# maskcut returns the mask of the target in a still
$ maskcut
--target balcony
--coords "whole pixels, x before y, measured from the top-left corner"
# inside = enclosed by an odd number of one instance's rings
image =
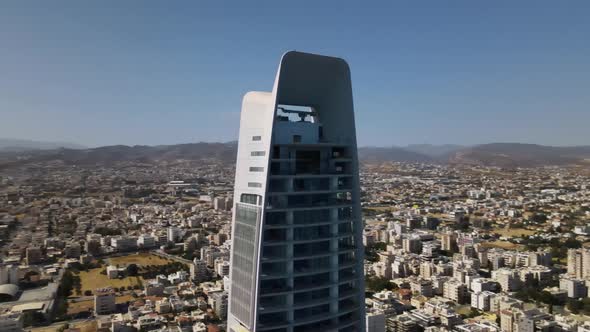
[[[353,267],[356,265],[357,261],[352,259],[348,259],[338,263],[339,270],[340,269],[341,269]]]
[[[334,224],[350,223],[353,221],[351,220],[338,220],[332,221],[328,220],[324,220],[324,221],[311,222],[306,224],[306,223],[283,224],[267,224],[265,225],[265,229],[279,228],[303,228],[317,226],[331,225]]]
[[[302,259],[294,260],[293,266],[293,270],[295,274],[308,274],[311,272],[319,273],[317,272],[324,272],[321,270],[327,267],[330,267],[331,261],[329,257],[320,257],[322,258]]]
[[[287,302],[287,295],[279,296],[261,298],[259,302],[259,307],[261,312],[268,312],[275,311],[273,312],[282,311],[288,309]]]
[[[263,243],[266,246],[279,246],[287,244],[306,244],[317,243],[339,238],[351,237],[355,236],[353,232],[340,232],[336,235],[328,234],[318,234],[310,235],[306,237],[298,237],[291,240],[286,239],[285,237],[279,236],[265,236]],[[266,231],[282,230],[286,230],[283,228],[272,228]],[[271,255],[262,254],[265,257],[272,258],[274,257],[267,257]]]
[[[271,164],[270,175],[271,177],[280,176],[298,176],[302,177],[311,176],[330,175],[334,176],[341,175],[353,175],[349,167],[342,166],[320,167],[297,167],[293,165],[301,162],[296,160],[284,161],[285,160],[277,161],[275,159],[275,162]]]
[[[268,278],[268,279],[280,277],[287,277],[287,267],[285,263],[283,262],[277,262],[273,263],[263,263],[261,266],[261,270],[260,275],[262,279],[264,279]]]
[[[298,332],[313,331],[331,331],[336,330],[358,323],[359,319],[357,314],[351,313],[351,311],[357,310],[361,307],[357,306],[349,309],[341,310],[336,314],[320,314],[293,322],[295,326],[294,331]],[[342,315],[343,311],[349,313]],[[332,322],[337,318],[337,323]]]
[[[350,192],[351,189],[347,188],[340,188],[338,189],[316,190],[305,190],[286,192],[270,192],[269,191],[268,196],[294,196],[299,195],[320,194],[330,194],[345,193]]]
[[[330,225],[326,225],[322,226],[310,226],[302,228],[297,228],[293,230],[293,241],[323,240],[322,239],[326,240],[330,239],[332,236],[330,228]]]
[[[326,280],[322,281],[312,281],[299,283],[297,286],[293,287],[293,291],[296,292],[300,292],[314,290],[332,286],[335,283],[329,280]]]
[[[355,273],[339,273],[339,283],[343,283],[352,281],[357,280],[359,279],[359,275]]]
[[[263,263],[278,262],[294,260],[309,259],[325,257],[341,254],[352,253],[357,249],[352,248],[348,249],[341,249],[334,251],[328,251],[316,253],[307,254],[299,256],[280,258],[268,258],[262,257],[261,260]]]
[[[275,279],[271,280],[268,280],[261,282],[260,295],[262,296],[275,295],[292,291],[292,288],[286,285],[286,282],[280,282],[280,279]]]
[[[348,198],[348,195],[343,195],[343,193],[328,194],[313,194],[289,196],[269,196],[266,208],[268,210],[298,210],[315,209],[350,206],[353,204],[352,199]]]
[[[348,297],[355,296],[360,294],[359,290],[355,288],[352,288],[344,290],[339,290],[339,299],[344,299]]]
[[[264,246],[263,249],[262,257],[264,257],[270,259],[283,258],[287,256],[287,248],[284,246]]]
[[[294,321],[296,324],[301,323],[305,323],[316,320],[319,318],[325,318],[326,314],[330,312],[329,304],[322,304],[317,306],[300,309],[294,312]]]
[[[289,325],[289,321],[286,319],[285,315],[277,315],[277,313],[270,314],[260,314],[261,318],[258,323],[258,330],[273,330],[279,328],[286,327]]]
[[[292,309],[295,310],[306,308],[329,303],[336,299],[340,300],[344,300],[350,297],[359,295],[358,289],[353,289],[343,293],[341,292],[337,298],[334,298],[328,295],[326,296],[319,296],[309,297],[303,300],[294,300],[293,305],[287,305],[285,295],[281,296],[267,297],[261,298],[259,306],[260,313],[270,313],[279,312]],[[345,307],[341,307],[344,312],[359,306],[355,304],[351,304]],[[299,323],[301,321],[295,320]],[[315,290],[313,293],[316,294]]]

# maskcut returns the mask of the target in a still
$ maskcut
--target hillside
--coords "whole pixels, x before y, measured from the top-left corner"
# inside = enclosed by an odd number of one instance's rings
[[[590,165],[590,146],[566,147],[556,147],[531,144],[507,143],[494,143],[468,147],[463,147],[446,145],[442,146],[434,146],[426,145],[403,147],[359,147],[359,160],[364,161],[384,161],[438,163],[445,163],[461,165],[479,165],[505,167],[534,167],[552,165]],[[57,162],[69,165],[92,166],[111,165],[122,162],[131,162],[154,163],[164,161],[212,159],[233,163],[235,159],[237,146],[236,142],[224,143],[200,143],[153,146],[128,146],[122,145],[110,146],[88,149],[71,149],[63,148],[50,150],[0,151],[0,168],[23,166],[27,164]]]
[[[65,142],[44,142],[29,140],[6,138],[0,138],[0,152],[17,152],[39,150],[52,150],[61,148],[78,149],[82,149],[87,148],[81,145]]]
[[[0,166],[11,167],[35,163],[53,162],[57,161],[65,164],[86,166],[99,165],[111,165],[120,162],[134,162],[151,163],[161,161],[213,159],[230,162],[234,162],[236,154],[236,143],[201,143],[154,146],[128,146],[122,145],[108,146],[90,149],[60,149],[47,151],[43,150],[29,151],[17,153],[0,152]]]
[[[434,162],[435,159],[427,155],[420,153],[408,150],[404,148],[398,147],[361,147],[358,151],[359,159],[365,161],[386,161],[409,162]]]
[[[463,149],[454,153],[448,160],[450,164],[479,165],[505,167],[535,167],[553,165],[590,165],[590,146],[561,147],[545,146],[533,144],[509,143],[494,143],[490,144],[485,144]]]
[[[437,145],[429,144],[412,144],[404,147],[406,150],[421,154],[426,155],[432,158],[441,159],[445,160],[449,157],[454,153],[461,150],[466,148],[466,146],[450,144]]]

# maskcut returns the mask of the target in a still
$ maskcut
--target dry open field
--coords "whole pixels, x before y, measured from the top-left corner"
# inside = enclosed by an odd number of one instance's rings
[[[364,209],[375,211],[377,213],[382,213],[389,212],[397,210],[395,207],[389,206],[373,206],[369,207],[364,207]]]
[[[512,237],[520,237],[524,235],[530,236],[535,234],[535,231],[521,228],[507,229],[509,228],[497,228],[499,229],[494,229],[493,232],[496,233],[500,234],[501,236]]]
[[[94,299],[90,298],[86,300],[76,301],[76,299],[70,299],[68,302],[68,309],[67,311],[68,315],[75,315],[81,312],[93,311],[94,307]],[[129,294],[118,296],[117,295],[116,300],[117,304],[129,302],[133,302],[136,298]]]
[[[116,303],[118,304],[120,303],[133,302],[137,299],[132,296],[133,295],[124,295],[120,296],[117,296],[116,299]]]
[[[164,265],[169,263],[173,261],[171,261],[149,253],[138,253],[140,254],[126,255],[128,256],[111,257],[106,260],[109,264],[114,265],[118,264],[122,265],[135,264],[139,266],[158,265]]]
[[[81,294],[75,294],[78,295],[83,295],[85,291],[89,290],[93,292],[98,288],[113,287],[117,288],[130,286],[141,285],[143,281],[143,277],[128,277],[120,279],[109,279],[107,276],[100,273],[104,268],[99,268],[97,269],[92,269],[87,272],[83,271],[80,272],[79,275],[81,283]]]
[[[112,287],[116,287],[116,288],[140,285],[143,283],[143,278],[139,276],[135,277],[129,277],[117,279],[110,279],[105,275],[100,272],[107,268],[104,266],[101,268],[91,269],[87,271],[80,271],[78,275],[80,277],[81,289],[81,293],[74,295],[81,296],[88,290],[94,292],[96,288]],[[171,261],[149,253],[141,253],[125,256],[115,257],[106,259],[107,263],[114,265],[116,264],[121,265],[135,264],[139,266],[158,265],[165,265],[173,261]]]
[[[96,321],[92,320],[93,321],[78,322],[69,324],[69,328],[79,328],[83,332],[93,332],[97,331],[97,325]],[[30,332],[58,332],[66,323],[58,324],[47,327],[32,328]]]
[[[33,328],[32,327],[31,332],[56,332],[60,330],[60,328],[64,326],[65,324],[64,322],[63,324],[45,327],[39,327]]]
[[[524,246],[505,241],[487,241],[489,242],[484,242],[483,241],[482,246],[489,248],[499,248],[509,250],[513,250],[522,249],[525,247]]]
[[[78,301],[79,302],[68,301],[68,309],[67,311],[68,315],[74,315],[79,313],[88,311],[93,310],[94,305],[94,301],[92,299],[88,299],[90,300]]]

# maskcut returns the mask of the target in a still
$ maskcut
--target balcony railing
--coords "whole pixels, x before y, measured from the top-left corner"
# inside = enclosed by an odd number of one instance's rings
[[[301,209],[310,208],[333,207],[337,207],[341,206],[352,205],[354,201],[347,199],[338,199],[334,198],[330,199],[312,199],[301,201],[293,201],[289,202],[283,199],[274,199],[274,197],[270,197],[269,201],[265,209]]]
[[[331,256],[341,254],[349,253],[355,251],[356,249],[351,248],[349,249],[341,249],[333,251],[327,251],[315,252],[308,254],[307,253],[302,255],[296,255],[292,257],[278,258],[269,258],[263,257],[261,258],[262,262],[278,262],[290,260],[296,260],[316,258]]]

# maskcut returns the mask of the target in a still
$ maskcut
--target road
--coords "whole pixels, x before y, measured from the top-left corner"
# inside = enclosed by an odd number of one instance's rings
[[[157,251],[152,251],[154,254],[164,258],[167,258],[182,263],[189,265],[193,264],[193,262],[187,259],[173,255],[168,254],[164,252],[161,250],[155,250]]]

